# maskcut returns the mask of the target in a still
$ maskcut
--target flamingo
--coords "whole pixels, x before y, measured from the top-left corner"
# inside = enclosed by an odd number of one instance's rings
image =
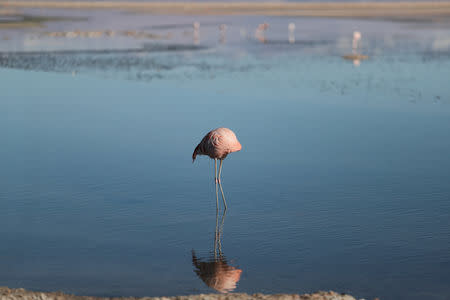
[[[354,66],[359,67],[361,63],[361,60],[364,60],[370,58],[366,55],[360,54],[358,50],[359,46],[362,36],[361,32],[357,31],[353,31],[352,48],[352,54],[344,55],[343,58],[348,60],[352,60],[354,65]]]
[[[269,24],[267,23],[261,23],[263,24],[259,24],[255,32],[255,36],[260,42],[264,43],[266,42],[265,33],[268,28],[269,28]]]
[[[226,42],[226,37],[227,25],[225,24],[221,24],[219,27],[220,33],[220,37],[219,41],[222,45],[223,44]]]
[[[193,34],[194,40],[194,44],[198,44],[199,42],[199,34],[200,26],[200,22],[196,21],[193,24],[194,33]]]
[[[295,23],[291,23],[293,22],[289,23],[288,28],[289,33],[288,40],[290,44],[295,43],[295,34],[294,34],[296,27]]]
[[[257,30],[264,31],[265,31],[269,28],[269,24],[267,23],[262,23],[258,25]]]
[[[358,31],[354,31],[353,35],[352,46],[352,50],[354,54],[356,54],[359,46],[359,42],[360,42],[362,36],[360,32]]]
[[[291,22],[290,24],[289,22],[288,28],[289,32],[294,32],[296,28],[296,27],[295,23]]]
[[[214,178],[216,186],[216,194],[217,192],[217,184],[219,184],[222,194],[225,210],[227,209],[225,198],[223,196],[223,190],[221,184],[221,173],[223,160],[227,157],[229,153],[240,151],[242,147],[235,134],[231,129],[221,127],[213,130],[207,133],[196,147],[192,155],[193,163],[195,160],[197,155],[206,155],[215,160]],[[217,174],[217,160],[220,160],[219,170]],[[218,199],[217,201],[217,205],[216,209],[218,209]]]

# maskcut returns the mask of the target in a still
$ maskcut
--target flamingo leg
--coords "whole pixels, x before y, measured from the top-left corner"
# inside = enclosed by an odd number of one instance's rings
[[[220,159],[220,164],[219,168],[218,181],[220,189],[221,192],[224,205],[224,209],[225,211],[227,210],[227,206],[223,190],[221,183],[221,174],[223,159]]]
[[[221,183],[219,181],[219,185],[222,196],[223,201],[224,205],[224,213],[226,212],[227,208],[227,206],[223,190]]]
[[[219,182],[218,181],[217,172],[217,160],[216,158],[214,159],[215,163],[214,178],[215,183]]]
[[[218,201],[219,203],[218,198],[218,188],[217,171],[217,159],[215,159],[215,168],[214,173],[215,171],[214,176],[215,181],[216,197],[216,215],[218,212],[219,206]]]
[[[218,193],[218,184],[216,181],[215,185],[216,191],[216,214],[218,213],[219,207],[219,202],[218,198],[219,200]]]
[[[221,183],[221,174],[223,159],[220,159],[219,171],[218,176],[218,182]]]

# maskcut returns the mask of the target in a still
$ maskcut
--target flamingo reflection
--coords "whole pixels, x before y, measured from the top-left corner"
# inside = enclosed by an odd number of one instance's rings
[[[192,252],[192,262],[194,267],[194,271],[201,280],[209,287],[221,293],[227,293],[232,291],[236,288],[242,272],[242,270],[229,264],[222,251],[221,237],[223,232],[223,227],[226,214],[224,210],[219,226],[219,220],[218,211],[216,211],[216,222],[214,242],[214,252],[207,258],[200,258],[196,255],[194,249]],[[218,194],[216,189],[216,196],[218,202]]]

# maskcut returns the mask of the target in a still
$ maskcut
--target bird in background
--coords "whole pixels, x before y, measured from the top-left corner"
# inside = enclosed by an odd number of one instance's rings
[[[213,130],[207,133],[196,147],[192,155],[193,163],[198,155],[206,155],[215,160],[214,177],[216,188],[217,193],[217,184],[219,184],[222,194],[225,210],[227,207],[221,184],[221,174],[223,161],[229,153],[240,151],[242,147],[235,134],[231,129],[221,127]],[[217,173],[217,160],[221,160],[220,161],[219,169]],[[218,198],[217,200],[217,209],[218,207]]]
[[[269,27],[269,24],[267,23],[261,23],[263,24],[259,24],[255,32],[255,36],[260,42],[265,43],[266,41],[265,33]]]
[[[359,46],[360,41],[362,36],[360,32],[358,31],[354,31],[353,35],[352,46],[352,50],[353,54],[357,54]]]
[[[289,22],[288,28],[288,32],[289,32],[288,36],[288,40],[291,44],[295,43],[295,31],[296,27],[295,23],[291,22],[290,24]]]

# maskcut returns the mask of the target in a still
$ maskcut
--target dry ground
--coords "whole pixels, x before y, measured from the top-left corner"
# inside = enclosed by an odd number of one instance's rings
[[[239,293],[223,294],[206,294],[185,296],[167,297],[152,297],[136,298],[132,297],[116,298],[107,298],[83,296],[77,296],[64,294],[60,292],[47,293],[27,291],[23,289],[11,289],[4,287],[0,287],[0,299],[3,300],[114,300],[193,300],[355,300],[355,298],[351,296],[332,292],[320,292],[312,294],[299,295],[297,294],[280,294],[274,295],[254,294],[252,295]]]
[[[256,2],[161,2],[105,1],[78,2],[74,1],[28,1],[0,0],[0,7],[15,8],[23,7],[46,8],[101,9],[115,9],[145,13],[179,15],[254,15],[277,16],[299,16],[332,17],[373,18],[408,18],[421,17],[446,18],[450,17],[450,1],[396,2],[364,2],[352,3],[348,2],[318,3]]]

